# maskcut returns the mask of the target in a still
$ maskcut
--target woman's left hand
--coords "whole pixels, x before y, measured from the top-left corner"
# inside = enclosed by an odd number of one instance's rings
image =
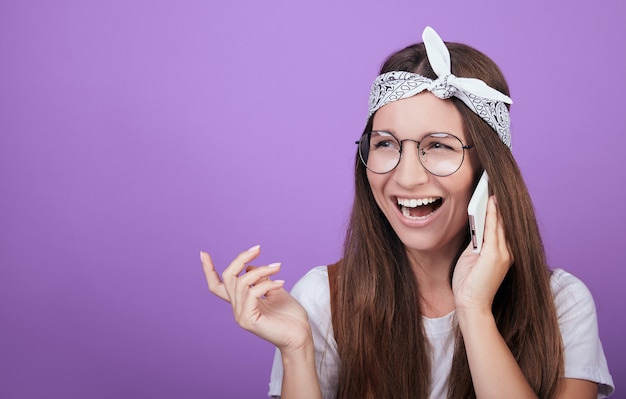
[[[457,311],[474,310],[491,312],[492,302],[497,291],[513,262],[513,258],[507,243],[503,222],[497,207],[495,197],[491,196],[488,202],[483,245],[480,254],[473,253],[471,242],[458,260],[453,274],[452,285],[455,303]]]

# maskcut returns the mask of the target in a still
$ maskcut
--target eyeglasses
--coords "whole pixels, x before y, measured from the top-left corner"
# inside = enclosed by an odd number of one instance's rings
[[[402,146],[405,141],[411,141],[417,144],[420,163],[430,173],[437,176],[447,176],[456,172],[463,163],[465,150],[473,148],[473,145],[464,145],[458,137],[447,133],[430,133],[418,141],[410,139],[399,140],[389,132],[381,131],[372,131],[364,134],[359,141],[355,142],[359,147],[359,156],[366,168],[377,174],[385,174],[395,169],[400,162],[402,155]]]

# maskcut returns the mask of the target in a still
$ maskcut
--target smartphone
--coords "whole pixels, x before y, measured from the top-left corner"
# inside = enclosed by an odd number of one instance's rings
[[[489,195],[488,184],[488,176],[485,170],[482,175],[470,200],[468,207],[469,225],[470,229],[471,241],[474,253],[479,253],[482,247],[487,205]]]

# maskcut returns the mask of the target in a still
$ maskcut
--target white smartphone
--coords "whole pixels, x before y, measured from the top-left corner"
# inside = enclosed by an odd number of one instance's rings
[[[470,200],[468,207],[469,223],[470,229],[471,241],[474,253],[479,253],[482,247],[487,205],[489,195],[488,184],[488,176],[485,170],[482,175]]]

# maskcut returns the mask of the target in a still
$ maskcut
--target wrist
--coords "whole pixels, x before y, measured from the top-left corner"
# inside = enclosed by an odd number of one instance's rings
[[[283,358],[288,357],[299,357],[309,353],[314,353],[314,344],[311,330],[309,327],[307,332],[301,339],[297,340],[291,340],[288,344],[278,347],[280,351]]]
[[[457,313],[461,313],[471,315],[476,315],[491,314],[493,302],[486,298],[473,298],[469,299],[460,297],[455,295],[455,308]]]
[[[456,315],[460,328],[475,326],[486,326],[492,323],[495,324],[495,318],[490,307],[480,306],[458,306],[456,309]]]
[[[305,398],[318,399],[322,398],[316,366],[314,345],[312,338],[302,345],[281,350],[281,357],[283,368],[283,373],[281,397],[285,399],[290,398],[296,398],[300,399]]]
[[[302,367],[307,367],[307,365],[315,363],[315,351],[312,337],[299,345],[291,347],[279,348],[284,369],[299,369]]]

